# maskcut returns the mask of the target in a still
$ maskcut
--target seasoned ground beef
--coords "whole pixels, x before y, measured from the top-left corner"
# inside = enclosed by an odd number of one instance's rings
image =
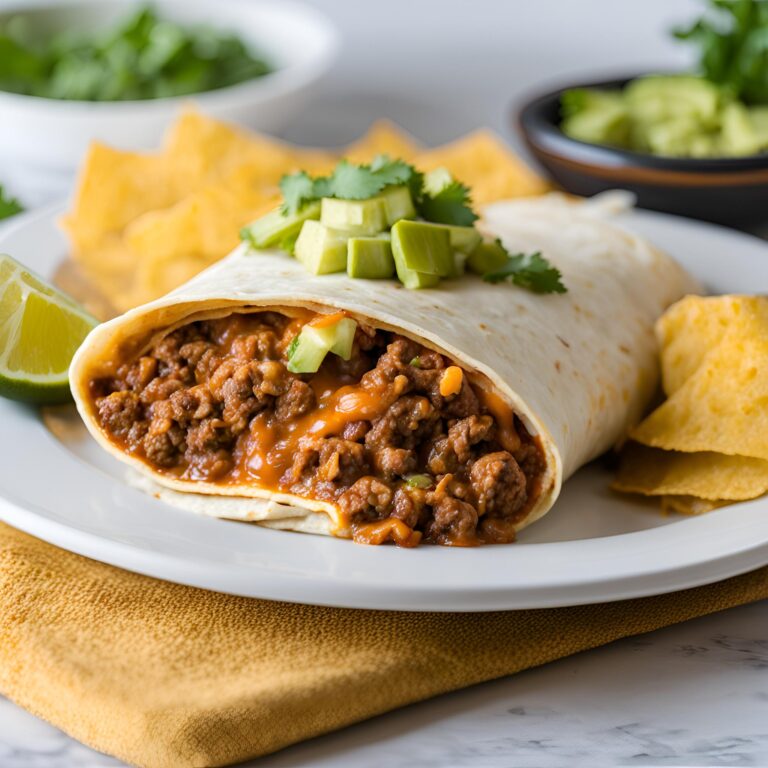
[[[91,392],[101,426],[118,445],[163,472],[183,479],[225,483],[249,482],[301,496],[330,501],[339,508],[356,540],[374,542],[389,539],[412,545],[422,539],[437,544],[466,545],[514,540],[514,524],[523,518],[538,494],[544,463],[540,447],[505,405],[503,412],[463,374],[461,385],[441,394],[441,383],[451,362],[442,355],[395,334],[359,326],[349,362],[329,354],[317,374],[295,374],[287,371],[287,347],[310,316],[295,319],[274,312],[255,312],[190,323],[164,336],[136,359],[91,382]]]

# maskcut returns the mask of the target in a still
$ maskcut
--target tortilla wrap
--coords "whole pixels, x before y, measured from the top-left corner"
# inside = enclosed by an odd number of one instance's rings
[[[490,284],[473,275],[442,282],[438,288],[408,291],[394,280],[350,280],[345,274],[313,276],[286,254],[276,251],[250,251],[244,246],[173,292],[95,328],[71,362],[70,379],[77,406],[88,429],[101,446],[154,483],[154,493],[167,502],[218,517],[270,522],[281,527],[346,535],[334,504],[259,487],[253,481],[226,485],[169,477],[119,448],[98,424],[88,382],[104,374],[113,359],[132,359],[169,332],[194,320],[222,317],[234,311],[310,309],[322,313],[344,310],[351,318],[383,330],[394,331],[444,355],[489,386],[510,405],[542,448],[545,464],[540,494],[516,528],[522,528],[543,516],[556,501],[563,481],[588,461],[615,445],[640,418],[657,385],[658,373],[654,322],[666,307],[698,286],[674,261],[642,239],[610,223],[601,207],[556,196],[503,202],[486,207],[480,229],[499,237],[511,253],[539,251],[562,272],[566,294],[539,295],[510,284]],[[317,525],[317,513],[326,514],[332,526]]]

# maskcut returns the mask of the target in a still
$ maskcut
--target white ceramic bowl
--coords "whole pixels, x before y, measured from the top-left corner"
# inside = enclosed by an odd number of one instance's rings
[[[213,91],[190,96],[137,101],[113,102],[66,101],[27,96],[0,91],[0,181],[30,206],[67,193],[90,141],[97,139],[121,148],[143,150],[158,148],[164,131],[183,107],[191,102],[208,115],[236,122],[267,132],[279,130],[304,107],[313,87],[328,70],[337,48],[337,32],[326,18],[312,8],[290,0],[153,0],[152,5],[162,17],[188,25],[206,24],[235,33],[264,56],[276,70],[263,77]],[[46,0],[15,0],[0,10],[0,22],[16,14],[31,17],[37,30],[72,29],[84,34],[111,26],[137,8],[135,0],[66,0],[58,3]]]

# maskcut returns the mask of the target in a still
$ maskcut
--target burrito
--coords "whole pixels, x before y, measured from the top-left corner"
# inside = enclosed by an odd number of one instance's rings
[[[551,510],[564,480],[584,464],[617,443],[640,418],[657,384],[657,354],[653,323],[667,306],[697,286],[672,259],[614,224],[596,206],[550,197],[497,203],[485,209],[480,229],[500,239],[511,253],[539,251],[561,271],[568,293],[541,296],[509,284],[493,285],[473,275],[443,282],[437,289],[409,290],[392,280],[353,280],[344,275],[311,275],[283,252],[241,248],[170,294],[95,328],[75,355],[69,376],[76,403],[88,430],[103,448],[136,471],[141,486],[169,503],[204,514],[256,522],[274,528],[332,534],[365,543],[470,545],[513,542],[518,531]],[[311,336],[346,347],[347,354],[326,354],[315,373],[294,372],[288,358]],[[315,354],[308,341],[301,354]]]

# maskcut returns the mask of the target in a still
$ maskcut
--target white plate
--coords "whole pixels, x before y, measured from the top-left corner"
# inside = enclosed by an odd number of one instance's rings
[[[768,564],[768,498],[740,504],[698,517],[662,517],[655,503],[639,502],[608,491],[610,473],[595,462],[568,481],[554,509],[541,521],[522,533],[518,544],[474,549],[367,547],[343,540],[269,530],[252,525],[206,518],[174,509],[126,485],[124,466],[98,448],[70,408],[58,409],[51,430],[36,409],[0,400],[2,432],[0,474],[0,519],[47,541],[95,559],[171,581],[247,596],[338,606],[384,609],[467,611],[562,606],[658,594],[715,581]],[[679,218],[639,211],[624,215],[625,223],[674,255],[716,292],[768,292],[768,246],[758,239],[732,231]],[[24,216],[0,237],[0,251],[9,253],[47,276],[67,253],[66,241],[55,225],[56,210],[48,209]]]

